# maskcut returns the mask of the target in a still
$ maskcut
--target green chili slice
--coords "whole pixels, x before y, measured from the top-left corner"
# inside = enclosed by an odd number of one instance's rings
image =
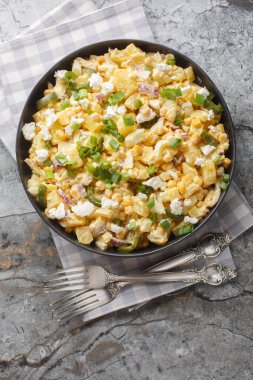
[[[47,190],[47,186],[43,184],[40,184],[38,189],[37,198],[38,203],[43,207],[46,208],[47,204],[46,197]]]
[[[56,93],[52,92],[52,93],[40,99],[36,102],[36,105],[39,111],[42,107],[46,106],[52,102],[58,99],[58,95],[57,97]]]
[[[133,240],[131,245],[126,246],[122,246],[117,249],[119,252],[124,253],[129,253],[133,251],[137,246],[139,242],[140,238],[139,236],[136,236]]]
[[[101,207],[101,200],[96,197],[93,193],[93,190],[91,186],[88,186],[87,189],[87,196],[88,200],[96,206]]]

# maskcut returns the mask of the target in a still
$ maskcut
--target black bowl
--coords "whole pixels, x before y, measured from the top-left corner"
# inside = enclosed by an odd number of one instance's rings
[[[16,142],[16,152],[18,168],[22,183],[29,199],[36,210],[45,223],[62,237],[81,248],[84,248],[92,252],[104,255],[111,256],[137,257],[142,256],[169,251],[170,248],[183,241],[185,242],[210,219],[223,200],[228,189],[222,193],[218,202],[210,211],[207,216],[198,223],[192,233],[181,237],[175,238],[162,247],[151,244],[146,248],[137,250],[132,253],[126,254],[119,253],[113,249],[109,249],[105,251],[100,250],[95,244],[89,246],[83,244],[78,241],[74,233],[70,234],[65,231],[55,220],[51,220],[45,216],[43,209],[36,201],[34,197],[27,191],[27,182],[31,175],[31,170],[24,161],[28,156],[28,152],[30,145],[29,141],[25,140],[21,130],[24,124],[33,121],[32,116],[36,111],[36,100],[42,97],[44,91],[47,87],[47,82],[54,82],[54,73],[56,70],[63,69],[71,70],[71,65],[74,59],[79,56],[87,58],[91,55],[101,55],[107,52],[109,47],[123,49],[129,44],[133,43],[146,52],[159,52],[165,54],[171,53],[175,55],[176,61],[179,66],[184,67],[192,66],[196,77],[196,83],[202,86],[206,86],[215,96],[214,101],[222,104],[223,108],[222,121],[229,137],[230,147],[227,156],[231,159],[232,163],[229,169],[229,173],[232,179],[235,161],[235,135],[232,120],[227,106],[221,94],[215,85],[205,72],[194,62],[184,55],[166,46],[147,41],[137,40],[120,39],[100,42],[86,46],[68,55],[53,66],[41,79],[34,88],[29,96],[22,112],[18,128]]]

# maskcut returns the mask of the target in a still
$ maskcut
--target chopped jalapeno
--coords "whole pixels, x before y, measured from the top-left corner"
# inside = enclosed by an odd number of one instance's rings
[[[229,182],[230,176],[229,174],[224,174],[223,177],[223,181],[227,183]]]
[[[38,189],[37,198],[38,203],[43,207],[46,208],[47,204],[46,198],[47,186],[43,184],[40,184]]]
[[[87,97],[88,95],[87,89],[80,89],[79,92],[79,98],[82,99]]]
[[[201,137],[203,142],[208,144],[210,145],[217,146],[218,142],[215,138],[205,131],[204,130],[201,134]]]
[[[52,145],[50,141],[46,141],[45,144],[46,147],[49,151],[51,149]]]
[[[71,79],[75,79],[77,77],[75,73],[71,71],[67,71],[65,74],[65,79],[70,80]]]
[[[125,98],[125,94],[121,91],[119,91],[114,94],[110,96],[109,101],[110,104],[113,105],[118,103]]]
[[[136,221],[134,220],[130,220],[128,224],[128,229],[131,230],[135,230],[136,228]]]
[[[194,104],[198,106],[204,106],[205,101],[205,97],[201,94],[196,93],[195,95]]]
[[[53,162],[50,160],[46,160],[48,161],[44,161],[43,164],[44,167],[49,167],[53,165]]]
[[[54,174],[52,170],[45,170],[45,174],[46,178],[50,179],[54,179]]]
[[[120,173],[114,172],[112,175],[111,179],[112,183],[113,183],[117,184],[119,181],[120,183],[120,181],[122,177]]]
[[[101,207],[101,200],[96,197],[93,193],[93,190],[91,186],[88,186],[87,189],[87,196],[88,200],[96,206]]]
[[[219,162],[221,160],[221,156],[216,156],[212,161],[215,163]]]
[[[165,220],[160,221],[160,224],[164,230],[168,230],[169,229],[171,224],[170,223],[168,219],[163,219]]]
[[[60,104],[60,109],[63,110],[70,106],[70,100],[68,99],[64,99]]]
[[[194,225],[193,224],[189,224],[185,226],[180,228],[178,231],[178,235],[177,233],[178,236],[187,234],[192,232],[194,228]]]
[[[172,148],[176,148],[182,143],[181,139],[176,138],[172,140],[169,144],[170,147]]]
[[[176,100],[176,98],[182,96],[182,92],[180,88],[180,87],[169,88],[167,87],[163,87],[160,91],[160,95],[163,97],[173,100]]]
[[[148,167],[147,171],[150,175],[151,174],[155,173],[157,169],[155,165],[153,164],[152,164]]]
[[[158,214],[157,213],[153,213],[150,217],[150,220],[153,222],[157,222],[158,218]]]
[[[152,209],[154,207],[155,203],[155,199],[153,197],[149,199],[146,203],[147,207],[150,209]]]
[[[228,186],[228,183],[224,181],[220,182],[220,187],[222,190],[226,190]]]
[[[138,109],[142,106],[142,104],[141,100],[137,98],[137,99],[134,100],[134,106],[137,110]]]
[[[122,246],[117,249],[120,252],[125,253],[129,253],[133,251],[137,246],[139,242],[140,238],[139,236],[136,236],[133,240],[131,245],[126,246]]]

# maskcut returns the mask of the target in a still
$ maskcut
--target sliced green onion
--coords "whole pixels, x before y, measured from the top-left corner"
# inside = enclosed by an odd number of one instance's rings
[[[77,76],[74,72],[70,71],[67,71],[65,74],[65,79],[70,80],[71,79],[75,79]]]
[[[72,91],[72,96],[75,101],[78,101],[79,99],[79,93],[76,91]]]
[[[101,156],[102,155],[98,152],[94,153],[89,156],[96,162],[98,162],[100,160]]]
[[[153,197],[151,198],[146,202],[146,207],[147,205],[148,209],[152,209],[154,207],[155,203],[155,199]]]
[[[139,242],[140,238],[139,236],[136,236],[133,240],[131,245],[126,246],[122,246],[117,249],[120,252],[125,253],[129,253],[133,251],[137,246]]]
[[[114,94],[110,96],[109,100],[108,100],[111,105],[117,104],[122,100],[125,98],[125,94],[121,91],[119,91]]]
[[[151,73],[152,69],[150,66],[146,65],[144,67],[145,72],[146,71],[150,71]]]
[[[130,116],[123,116],[123,119],[125,126],[129,126],[134,125],[134,119]]]
[[[55,178],[54,177],[54,174],[52,170],[45,170],[45,174],[46,178],[51,179]]]
[[[63,110],[70,106],[70,100],[68,99],[64,99],[60,104],[60,109]]]
[[[82,99],[87,97],[88,95],[87,89],[80,89],[79,92],[79,98]]]
[[[114,189],[114,185],[107,183],[106,185],[106,189],[107,187],[108,189],[113,190]]]
[[[71,126],[72,130],[74,131],[78,131],[81,127],[82,126],[78,123],[73,123]]]
[[[204,130],[201,134],[201,137],[203,142],[208,144],[210,145],[217,146],[218,142],[214,137],[205,131]]]
[[[228,183],[230,179],[230,175],[228,174],[224,174],[223,177],[223,181],[227,183]]]
[[[164,230],[168,230],[169,229],[171,224],[170,223],[168,219],[163,219],[165,220],[160,221],[160,224]]]
[[[223,181],[221,182],[220,183],[220,187],[222,190],[226,190],[228,186],[228,183]]]
[[[142,128],[148,129],[152,127],[158,120],[158,116],[155,116],[152,120],[140,123],[139,123]]]
[[[151,174],[155,173],[157,169],[155,165],[153,164],[152,164],[148,167],[147,171],[150,175]]]
[[[180,88],[178,87],[171,88],[165,87],[163,87],[160,91],[160,95],[165,98],[167,98],[172,100],[176,100],[176,98],[182,96],[182,92]]]
[[[184,122],[184,119],[180,118],[181,117],[176,117],[174,121],[174,125],[179,126]]]
[[[92,174],[94,176],[98,175],[97,174],[98,168],[89,163],[87,164],[87,168],[91,175]]]
[[[75,90],[78,91],[82,89],[89,89],[90,85],[89,87],[89,82],[85,82],[77,85],[75,85]]]
[[[120,183],[120,181],[122,177],[120,173],[115,172],[113,174],[112,173],[111,182],[117,184],[119,181]]]
[[[88,186],[87,189],[87,196],[88,200],[96,206],[101,207],[101,200],[96,197],[93,193],[93,190],[91,186]]]
[[[93,135],[91,135],[90,139],[90,143],[92,147],[95,147],[97,144],[97,138]]]
[[[122,179],[129,179],[130,177],[131,176],[127,173],[121,173]]]
[[[140,99],[135,99],[134,102],[134,106],[137,110],[138,109],[142,106],[142,103]]]
[[[43,184],[40,184],[38,189],[37,198],[38,203],[43,207],[46,208],[47,204],[46,196],[47,190],[47,186]]]
[[[153,213],[150,217],[150,220],[153,222],[157,222],[158,218],[158,214],[157,213]]]
[[[195,95],[194,104],[198,106],[204,106],[205,101],[205,97],[201,94],[196,93]]]
[[[112,139],[111,139],[109,143],[109,144],[115,152],[118,151],[120,145],[116,140]]]
[[[215,163],[219,162],[221,158],[221,156],[216,156],[212,161]]]
[[[43,164],[44,167],[49,167],[53,165],[53,162],[50,160],[46,160],[48,161],[44,161]]]
[[[189,224],[185,226],[180,228],[178,231],[178,235],[177,233],[178,236],[187,234],[192,232],[194,228],[194,225],[193,224]]]
[[[79,154],[79,156],[82,160],[83,159],[88,155],[89,155],[90,151],[90,149],[91,148],[82,146],[81,142],[79,140],[76,144],[77,150]]]
[[[55,157],[55,158],[58,162],[59,163],[63,166],[65,166],[68,162],[66,155],[62,153],[58,153]]]
[[[173,139],[170,143],[169,141],[169,146],[172,148],[177,148],[182,142],[182,140],[177,138]]]
[[[43,107],[58,99],[58,97],[56,93],[52,92],[52,93],[40,99],[36,102],[36,105],[39,110]]]
[[[131,230],[135,230],[136,228],[136,221],[134,220],[130,220],[128,224],[128,229]]]

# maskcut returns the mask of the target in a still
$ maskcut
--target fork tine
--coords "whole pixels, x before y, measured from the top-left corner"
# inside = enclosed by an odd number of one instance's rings
[[[95,294],[95,292],[93,289],[89,289],[84,292],[76,292],[75,296],[74,294],[68,295],[68,300],[65,296],[65,299],[59,300],[54,304],[55,308],[54,310],[57,310],[69,305],[70,305],[71,302],[75,303],[78,300],[83,300],[89,298]]]
[[[67,303],[65,303],[60,307],[54,310],[55,311],[59,314],[63,313],[69,310],[74,310],[82,306],[86,306],[87,305],[92,301],[99,301],[99,300],[96,294],[91,292],[90,293],[90,294],[84,298],[83,297],[82,295],[73,300],[72,300]]]
[[[51,282],[59,280],[65,280],[63,279],[69,280],[73,278],[73,279],[78,278],[85,278],[85,279],[89,278],[89,275],[84,272],[80,272],[82,273],[63,274],[58,275],[56,276],[52,276],[48,278],[45,279],[44,282]]]
[[[83,291],[88,289],[87,286],[81,285],[67,285],[67,283],[65,287],[57,288],[56,286],[55,288],[50,286],[48,287],[44,286],[46,287],[43,288],[44,292],[49,293],[63,291]]]
[[[52,288],[60,286],[72,285],[77,284],[82,285],[86,285],[90,282],[83,279],[76,279],[72,280],[69,281],[67,280],[56,282],[57,281],[50,283],[52,282],[45,282],[44,285],[46,287],[50,287]]]
[[[53,307],[58,305],[62,303],[64,303],[68,301],[86,293],[90,291],[90,289],[88,289],[81,291],[77,291],[69,293],[68,293],[64,296],[61,297],[61,298],[54,302],[50,304],[50,307]]]
[[[92,301],[88,304],[84,306],[73,312],[69,312],[61,315],[57,315],[57,321],[66,321],[70,320],[74,317],[79,315],[96,308],[102,305],[99,301],[100,300],[95,300],[97,301]],[[110,302],[109,301],[105,302],[106,303]]]
[[[44,277],[45,275],[45,277],[54,275],[61,274],[73,273],[82,271],[83,272],[88,270],[87,267],[88,266],[82,266],[78,267],[75,267],[62,269],[52,272],[46,273],[48,274],[43,274]]]

